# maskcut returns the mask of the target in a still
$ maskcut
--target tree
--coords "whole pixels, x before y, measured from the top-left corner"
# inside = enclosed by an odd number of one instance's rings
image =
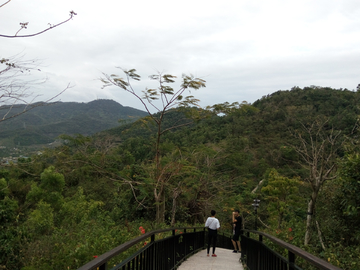
[[[356,144],[347,146],[347,154],[340,160],[339,169],[339,177],[336,182],[336,190],[333,203],[337,211],[337,220],[342,226],[342,230],[335,234],[348,245],[358,246],[360,242],[360,158],[358,145],[357,141]]]
[[[300,197],[298,193],[298,187],[300,186],[300,182],[298,178],[289,178],[281,176],[275,169],[272,169],[268,176],[268,181],[267,185],[261,188],[261,192],[265,195],[264,199],[269,202],[268,206],[269,212],[273,212],[277,217],[277,228],[280,229],[284,216],[289,213],[290,206],[294,206],[300,201]]]
[[[14,57],[0,58],[0,110],[4,111],[0,115],[0,122],[17,116],[26,112],[36,107],[41,106],[55,99],[70,87],[69,85],[59,93],[51,98],[45,101],[32,104],[38,96],[28,90],[34,86],[45,81],[46,80],[28,80],[24,77],[35,71],[40,71],[39,66],[39,61],[35,60],[23,60],[21,56],[12,56]],[[26,35],[17,35],[22,29],[27,29],[29,22],[20,23],[20,29],[13,35],[8,35],[0,34],[0,37],[7,38],[18,38],[33,37],[44,33],[71,20],[77,14],[73,11],[70,11],[70,16],[68,19],[56,24],[50,24],[50,26],[42,31]],[[11,114],[11,110],[18,102],[22,102],[29,105],[20,113]],[[9,0],[0,5],[1,9],[12,0]]]
[[[293,132],[293,136],[297,138],[299,143],[297,146],[292,146],[300,157],[300,165],[306,169],[309,174],[306,180],[310,185],[312,191],[307,208],[307,214],[306,229],[304,242],[305,246],[309,244],[311,233],[311,228],[313,217],[316,207],[316,201],[321,188],[324,183],[329,180],[335,179],[337,176],[335,173],[337,168],[336,161],[338,154],[338,150],[341,148],[342,144],[340,135],[342,131],[335,131],[333,127],[327,126],[329,119],[321,119],[319,118],[307,125],[301,123],[302,130]]]
[[[173,129],[190,124],[193,121],[181,122],[176,122],[171,126],[167,128],[163,127],[164,118],[171,109],[178,107],[186,108],[194,114],[198,110],[191,109],[189,105],[198,106],[199,99],[195,99],[193,95],[183,96],[185,90],[197,90],[205,86],[205,80],[189,75],[183,74],[180,89],[176,90],[169,85],[175,82],[176,76],[160,73],[149,76],[151,80],[157,81],[159,85],[157,89],[144,89],[142,97],[135,92],[130,82],[131,80],[140,81],[140,78],[135,69],[123,70],[126,77],[125,79],[114,74],[111,75],[103,74],[105,76],[100,80],[104,83],[104,87],[111,86],[117,86],[135,96],[143,105],[149,116],[144,120],[150,121],[156,125],[155,146],[155,156],[154,160],[155,166],[155,171],[153,181],[153,190],[156,207],[156,219],[158,223],[164,222],[165,218],[165,187],[167,180],[167,176],[161,173],[163,170],[161,162],[160,144],[163,134]],[[155,114],[151,114],[151,108],[158,112]],[[153,102],[157,100],[161,101],[159,105]]]

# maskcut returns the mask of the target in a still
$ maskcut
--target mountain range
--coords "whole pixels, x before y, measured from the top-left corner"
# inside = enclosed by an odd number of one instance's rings
[[[50,143],[54,141],[59,135],[64,134],[70,135],[79,134],[86,136],[91,135],[104,130],[116,127],[120,125],[119,121],[131,122],[146,115],[146,112],[134,108],[124,106],[112,100],[100,99],[86,103],[70,102],[61,102],[51,103],[36,107],[25,113],[13,118],[0,122],[0,146],[12,147],[13,146],[26,146]],[[11,114],[16,114],[24,110],[27,105],[16,105],[11,110]],[[3,114],[7,112],[9,107],[1,106],[0,111]]]

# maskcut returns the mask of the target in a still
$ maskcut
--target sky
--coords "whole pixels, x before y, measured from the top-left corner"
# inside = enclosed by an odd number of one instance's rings
[[[31,75],[46,77],[47,82],[31,90],[41,95],[37,100],[45,100],[71,85],[58,99],[62,101],[88,102],[98,99],[111,99],[123,105],[143,110],[141,103],[133,96],[116,87],[103,88],[99,79],[103,73],[122,75],[122,69],[136,69],[142,80],[132,83],[137,92],[157,86],[147,76],[160,72],[178,76],[178,88],[183,72],[206,80],[206,87],[190,93],[200,100],[200,105],[205,107],[224,102],[253,102],[265,95],[281,90],[289,90],[295,86],[304,87],[312,85],[325,87],[355,89],[360,82],[360,0],[224,0],[220,1],[190,0],[173,1],[157,0],[140,0],[124,1],[106,0],[98,1],[70,0],[53,1],[45,0],[12,0],[0,9],[0,34],[13,35],[18,31],[20,22],[29,22],[28,28],[21,31],[19,35],[34,33],[67,19],[71,10],[78,13],[72,20],[39,36],[28,38],[0,38],[0,59],[20,54],[25,59],[36,59],[41,62],[41,70]],[[0,0],[0,5],[8,1]]]

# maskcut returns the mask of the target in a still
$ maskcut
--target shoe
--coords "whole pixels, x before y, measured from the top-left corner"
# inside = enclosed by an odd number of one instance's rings
[[[206,255],[209,257],[209,254]]]
[[[212,257],[217,257],[217,255],[216,254],[212,254]]]
[[[237,250],[234,250],[233,253],[237,253]]]

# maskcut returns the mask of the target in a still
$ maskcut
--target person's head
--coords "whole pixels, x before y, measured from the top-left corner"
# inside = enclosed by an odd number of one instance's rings
[[[211,210],[211,216],[215,216],[216,212],[215,210]]]
[[[238,211],[240,210],[235,210],[234,213],[235,211],[235,216],[238,216],[240,212]]]

